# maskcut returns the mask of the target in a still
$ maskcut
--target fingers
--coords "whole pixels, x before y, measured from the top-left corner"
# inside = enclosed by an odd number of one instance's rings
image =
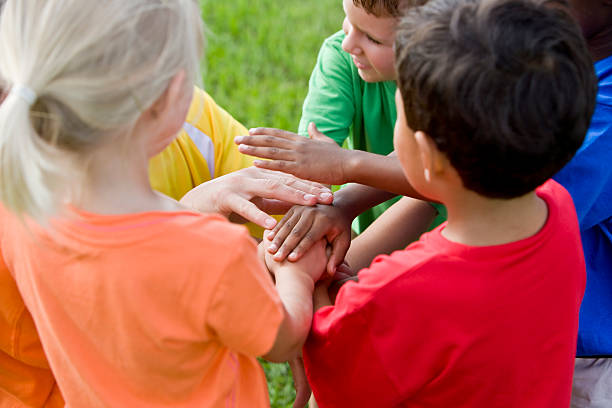
[[[248,155],[266,159],[276,160],[280,160],[293,161],[294,154],[292,150],[275,147],[258,147],[250,145],[244,144],[239,144],[238,149],[241,153]]]
[[[227,204],[229,209],[234,213],[264,228],[269,229],[273,228],[277,222],[274,218],[258,208],[257,205],[246,199],[237,195],[232,195],[233,199],[229,200]]]
[[[294,161],[278,160],[269,161],[259,160],[254,160],[253,165],[259,168],[265,169],[287,173],[295,175],[299,169],[299,168]],[[261,157],[254,154],[249,154],[254,156]]]
[[[313,216],[309,213],[303,213],[300,215],[294,214],[291,222],[286,223],[280,231],[276,235],[272,243],[278,247],[278,251],[275,253],[274,258],[277,261],[282,261],[291,253],[297,245],[309,231],[313,222]],[[294,255],[290,261],[295,261],[300,258]],[[292,221],[297,218],[297,223]]]
[[[294,262],[301,258],[305,252],[309,250],[314,244],[326,237],[330,232],[330,224],[327,219],[317,218],[313,214],[313,220],[311,225],[307,231],[300,236],[300,240],[295,244],[291,243],[288,247],[294,246],[294,247],[288,256],[288,260]],[[293,234],[291,234],[288,239],[288,240],[292,238]]]
[[[338,265],[341,265],[348,250],[350,245],[350,234],[343,232],[333,240],[331,244],[332,248],[331,254],[328,260],[327,266],[327,270],[328,274],[333,275],[337,269]]]
[[[329,193],[331,192],[330,188],[324,184],[315,181],[307,180],[279,171],[260,168],[251,166],[251,167],[239,170],[238,172],[246,172],[250,178],[268,178],[280,180],[286,184],[292,185],[297,188],[306,191],[309,189],[319,190]]]
[[[280,129],[272,128],[259,127],[255,128],[249,129],[249,135],[255,136],[258,135],[262,135],[271,136],[288,140],[299,140],[303,137],[295,133]]]
[[[243,180],[245,192],[252,197],[258,197],[268,199],[273,199],[301,205],[313,205],[319,200],[315,195],[296,188],[284,182],[283,178],[279,177],[274,178],[261,178],[257,179]]]

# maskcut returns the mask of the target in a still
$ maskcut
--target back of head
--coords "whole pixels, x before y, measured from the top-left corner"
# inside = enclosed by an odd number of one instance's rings
[[[142,113],[161,96],[174,76],[183,69],[192,83],[197,75],[203,42],[199,8],[196,0],[6,0],[0,22],[0,75],[9,94],[0,107],[0,199],[6,207],[21,215],[25,214],[42,219],[56,211],[78,180],[80,170],[86,165],[88,153],[117,135],[127,135]]]
[[[396,67],[408,125],[414,130],[424,131],[432,138],[439,150],[445,153],[460,176],[465,187],[487,197],[498,198],[512,198],[528,193],[552,176],[568,162],[583,142],[594,108],[597,82],[592,63],[579,27],[567,12],[566,4],[560,0],[431,0],[424,6],[408,11],[399,26],[396,39]]]

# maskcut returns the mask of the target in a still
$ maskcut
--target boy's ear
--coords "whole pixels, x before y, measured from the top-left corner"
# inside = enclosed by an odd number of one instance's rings
[[[170,107],[179,102],[183,94],[183,91],[185,86],[186,74],[184,70],[180,70],[170,81],[168,86],[162,94],[152,105],[149,110],[153,118],[157,118],[160,114]]]
[[[429,182],[432,176],[437,175],[444,171],[445,163],[445,157],[438,149],[432,138],[426,133],[422,131],[418,131],[415,133],[415,137],[422,164],[423,164],[425,179]]]

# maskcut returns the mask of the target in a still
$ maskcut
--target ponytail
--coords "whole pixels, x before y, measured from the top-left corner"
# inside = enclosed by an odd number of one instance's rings
[[[41,221],[56,211],[58,205],[57,201],[61,194],[58,187],[63,183],[57,182],[66,175],[62,170],[59,151],[49,144],[42,140],[33,125],[31,109],[36,100],[36,95],[30,88],[18,84],[13,85],[8,95],[0,106],[0,199],[6,208],[21,216],[26,215]]]
[[[166,90],[171,79],[180,71],[186,71],[188,80],[193,82],[197,76],[203,41],[200,11],[197,0],[61,0],[12,0],[4,4],[0,18],[0,78],[10,86],[9,94],[0,107],[0,199],[6,208],[21,216],[29,216],[41,222],[55,213],[78,193],[87,174],[87,164],[98,147],[124,137],[130,137],[133,126],[141,116]]]

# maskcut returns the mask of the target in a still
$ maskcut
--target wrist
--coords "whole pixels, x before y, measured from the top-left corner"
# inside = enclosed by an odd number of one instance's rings
[[[356,150],[342,149],[344,152],[344,156],[341,161],[341,170],[343,178],[343,183],[359,183],[361,178],[360,175],[364,165],[364,162],[367,158],[367,153],[360,150]]]
[[[283,285],[285,282],[290,281],[304,288],[310,292],[314,291],[315,281],[311,275],[307,272],[300,268],[294,266],[289,262],[285,262],[285,265],[280,266],[274,269],[274,273],[277,285]]]

